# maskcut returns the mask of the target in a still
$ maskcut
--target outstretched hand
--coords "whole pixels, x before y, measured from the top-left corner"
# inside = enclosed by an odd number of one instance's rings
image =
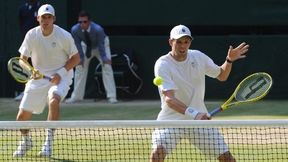
[[[244,42],[242,43],[238,46],[239,47],[233,48],[233,46],[230,46],[228,51],[227,58],[228,59],[231,61],[235,61],[242,58],[245,58],[246,56],[247,50],[248,52],[249,45]]]

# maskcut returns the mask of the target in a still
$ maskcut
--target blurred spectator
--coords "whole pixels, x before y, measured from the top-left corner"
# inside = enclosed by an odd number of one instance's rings
[[[80,11],[78,18],[78,23],[73,26],[71,30],[71,33],[75,41],[76,46],[79,52],[81,59],[80,65],[76,66],[75,70],[74,79],[74,89],[71,95],[71,98],[67,99],[65,103],[72,103],[81,101],[84,97],[85,90],[90,61],[94,56],[98,59],[101,64],[102,72],[102,77],[107,99],[111,103],[117,103],[116,88],[115,83],[112,66],[109,38],[104,31],[104,29],[98,24],[97,24],[90,19],[90,15],[85,11]]]
[[[19,7],[18,14],[19,26],[21,33],[22,38],[24,38],[25,34],[32,28],[38,26],[37,17],[37,12],[40,6],[40,2],[37,0],[26,0],[26,2]]]
[[[26,33],[32,28],[38,26],[37,15],[38,10],[40,6],[40,2],[37,0],[26,0],[25,3],[20,6],[18,10],[18,16],[19,26],[21,34],[21,42],[24,38]],[[14,98],[16,101],[20,101],[21,100],[23,96],[23,92],[21,92],[19,95]],[[23,91],[24,87],[23,85],[17,84],[16,90],[18,91]]]

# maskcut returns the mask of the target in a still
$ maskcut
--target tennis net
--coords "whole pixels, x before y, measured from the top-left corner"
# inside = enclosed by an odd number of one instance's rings
[[[111,120],[107,121],[97,120],[95,121],[27,121],[23,122],[9,121],[0,121],[0,161],[25,161],[29,162],[38,161],[92,162],[96,161],[107,162],[148,162],[153,148],[152,142],[155,137],[159,137],[158,142],[162,140],[169,152],[166,157],[165,162],[186,162],[190,161],[205,162],[217,162],[215,155],[225,146],[220,141],[222,136],[230,151],[238,162],[288,162],[288,120],[266,120],[224,121],[220,120],[210,121],[176,121],[120,120]],[[13,157],[13,152],[17,149],[21,136],[20,129],[30,129],[30,133],[33,143],[33,147],[22,157]],[[53,143],[52,156],[48,158],[39,156],[38,153],[41,149],[46,137],[46,129],[55,129]],[[162,129],[169,130],[157,136],[154,132],[161,132]],[[186,135],[182,140],[181,134]],[[175,141],[178,145],[173,145]]]

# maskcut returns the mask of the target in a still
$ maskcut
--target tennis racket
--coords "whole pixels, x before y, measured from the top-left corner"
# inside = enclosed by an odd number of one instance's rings
[[[230,107],[233,106],[245,103],[253,102],[257,101],[261,99],[268,94],[269,91],[273,83],[272,77],[268,74],[264,72],[259,72],[250,75],[241,81],[237,87],[236,88],[234,92],[228,100],[223,104],[219,107],[214,109],[210,114],[209,112],[210,116],[214,116],[220,112],[225,110]]]
[[[25,83],[27,82],[31,79],[35,79],[35,80],[44,78],[50,81],[51,79],[51,78],[42,74],[37,70],[32,67],[27,61],[19,57],[12,57],[8,62],[8,70],[9,72],[16,81],[21,83]]]

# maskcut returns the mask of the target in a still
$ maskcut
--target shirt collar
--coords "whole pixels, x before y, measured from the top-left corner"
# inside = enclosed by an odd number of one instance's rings
[[[91,26],[90,24],[87,30],[89,33],[91,29]],[[82,29],[82,33],[83,32],[86,30]]]

